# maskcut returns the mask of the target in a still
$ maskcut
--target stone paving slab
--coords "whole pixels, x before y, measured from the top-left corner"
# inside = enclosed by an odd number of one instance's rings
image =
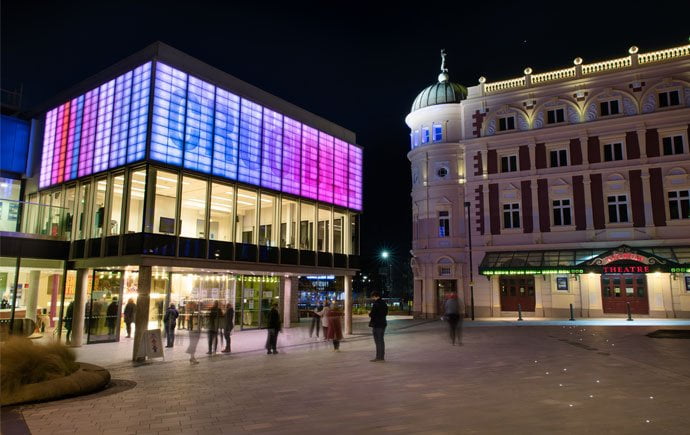
[[[386,363],[370,363],[375,348],[369,335],[354,335],[342,342],[342,352],[333,352],[325,342],[302,343],[285,341],[279,355],[266,355],[256,349],[230,356],[201,357],[199,365],[191,365],[184,359],[171,359],[141,366],[119,363],[110,366],[115,387],[90,396],[21,407],[21,412],[32,434],[74,433],[297,433],[474,433],[483,434],[586,433],[680,433],[690,428],[690,412],[686,411],[690,393],[690,341],[679,339],[653,339],[644,334],[668,326],[506,326],[502,327],[472,326],[464,328],[463,346],[451,346],[446,336],[445,324],[439,321],[392,320],[386,339]],[[366,324],[355,327],[355,334],[365,334]],[[676,324],[673,329],[690,329],[690,325]]]

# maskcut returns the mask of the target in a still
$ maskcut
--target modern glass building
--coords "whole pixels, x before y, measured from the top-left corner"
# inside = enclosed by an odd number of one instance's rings
[[[271,301],[279,301],[287,324],[298,317],[299,276],[326,275],[337,277],[336,299],[350,301],[351,278],[358,268],[359,216],[362,210],[362,152],[352,132],[316,116],[159,42],[72,88],[33,114],[34,171],[21,184],[20,225],[8,237],[30,234],[67,243],[69,253],[54,269],[56,298],[38,298],[34,305],[27,303],[32,297],[13,291],[31,278],[14,264],[18,282],[3,288],[16,318],[18,308],[45,310],[53,324],[65,318],[66,308],[73,302],[72,344],[119,340],[122,308],[130,298],[149,313],[146,322],[137,316],[137,330],[159,327],[166,306],[173,302],[181,308],[183,328],[192,327],[214,300],[235,305],[236,323],[241,328],[262,328]]]

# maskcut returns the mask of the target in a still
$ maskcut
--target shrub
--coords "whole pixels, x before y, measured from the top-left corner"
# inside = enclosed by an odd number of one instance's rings
[[[0,345],[0,392],[5,395],[23,385],[41,382],[66,376],[76,371],[80,367],[76,362],[76,356],[73,350],[58,342],[46,344],[34,344],[29,338],[13,337]]]

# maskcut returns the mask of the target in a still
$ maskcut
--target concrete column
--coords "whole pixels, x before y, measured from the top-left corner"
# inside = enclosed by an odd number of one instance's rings
[[[84,326],[85,318],[84,313],[87,297],[86,290],[88,287],[88,282],[89,278],[88,269],[78,269],[77,272],[74,301],[73,318],[72,323],[71,346],[78,347],[82,345],[84,330]]]
[[[288,277],[282,278],[283,286],[282,296],[283,312],[282,316],[283,318],[283,328],[291,328],[291,310],[293,295],[292,280]],[[296,293],[296,289],[294,289],[294,293]]]
[[[32,270],[29,275],[29,287],[24,294],[24,298],[26,307],[26,312],[25,317],[34,321],[35,323],[37,320],[37,314],[36,316],[39,289],[40,277],[41,273],[40,270]]]
[[[490,212],[489,189],[489,184],[485,184],[483,187],[483,205],[484,231],[484,235],[491,235],[491,219]]]
[[[423,279],[414,279],[414,283],[413,292],[414,292],[413,299],[413,312],[416,316],[423,312],[423,291],[424,283]]]
[[[488,169],[488,162],[487,157],[488,153],[487,149],[483,149],[481,150],[482,164],[482,173],[485,178],[486,178]]]
[[[583,181],[585,201],[586,225],[586,230],[593,230],[593,212],[592,208],[591,185],[591,181],[589,175],[585,174],[583,177]]]
[[[640,151],[640,163],[643,164],[647,162],[646,139],[646,130],[644,129],[640,129],[642,130],[637,130],[637,134],[639,147]]]
[[[352,335],[352,276],[346,275],[344,278],[344,320],[345,324],[344,327],[346,335]]]
[[[138,285],[137,307],[135,315],[135,328],[133,346],[133,361],[145,361],[145,350],[140,349],[142,343],[145,338],[145,334],[148,328],[148,323],[150,303],[150,295],[152,280],[152,270],[151,266],[139,266]]]
[[[425,279],[423,291],[424,291],[424,304],[423,311],[426,317],[434,317],[437,313],[437,299],[435,283],[435,279]]]
[[[536,144],[537,143],[533,142],[529,144],[528,145],[529,156],[530,162],[530,175],[535,175],[536,173]]]
[[[654,222],[653,218],[651,194],[650,177],[649,173],[648,168],[641,168],[641,175],[643,191],[643,195],[645,219],[645,227],[654,227]]]
[[[533,233],[541,233],[539,211],[540,213],[539,201],[538,188],[538,184],[536,179],[532,179],[531,182],[532,211]],[[523,209],[523,216],[525,211]]]
[[[589,157],[588,136],[585,134],[579,137],[582,156],[583,161],[582,164],[584,169],[589,168]]]
[[[51,295],[51,300],[49,312],[48,314],[49,318],[49,324],[51,328],[55,326],[55,322],[54,319],[57,315],[58,311],[57,306],[59,298],[60,284],[62,280],[61,275],[55,274],[50,276],[48,284],[50,289]]]

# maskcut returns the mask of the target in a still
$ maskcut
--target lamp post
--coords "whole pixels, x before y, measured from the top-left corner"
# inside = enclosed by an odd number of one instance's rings
[[[388,267],[388,274],[387,278],[386,287],[388,291],[388,297],[391,297],[392,289],[392,267],[390,257],[390,255],[388,251],[385,250],[381,252],[381,258],[387,263]]]
[[[471,315],[471,319],[475,320],[474,305],[473,280],[472,250],[471,233],[471,228],[470,211],[471,205],[469,201],[466,201],[464,204],[467,211],[467,231],[469,254],[469,271],[470,283],[469,281],[470,289],[470,296],[471,300],[470,303]]]

